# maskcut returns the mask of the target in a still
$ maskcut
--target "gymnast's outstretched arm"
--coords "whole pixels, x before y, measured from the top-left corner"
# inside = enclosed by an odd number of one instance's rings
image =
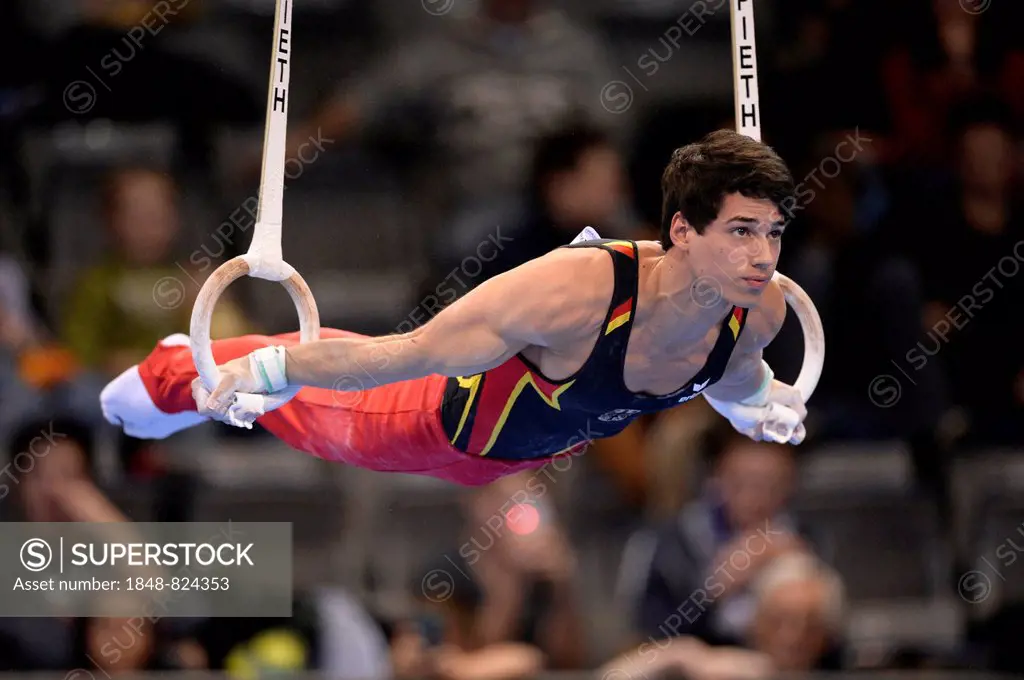
[[[587,335],[600,325],[613,284],[612,267],[608,266],[607,286],[597,285],[582,294],[574,281],[594,279],[593,262],[608,255],[599,250],[559,249],[485,282],[422,326],[407,333],[367,338],[326,339],[288,348],[283,358],[284,368],[279,376],[264,376],[254,369],[248,356],[220,365],[221,381],[199,413],[216,417],[225,415],[235,392],[268,392],[268,378],[274,391],[290,386],[361,389],[438,374],[450,376],[469,375],[495,367],[529,346],[561,347]]]

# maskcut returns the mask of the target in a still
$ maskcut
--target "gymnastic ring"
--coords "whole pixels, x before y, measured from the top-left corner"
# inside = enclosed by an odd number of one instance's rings
[[[825,335],[819,313],[808,294],[796,283],[788,277],[776,271],[773,278],[782,290],[786,301],[793,309],[801,325],[804,341],[804,356],[802,366],[794,386],[799,392],[804,402],[808,402],[816,387],[822,374],[825,352]]]
[[[232,283],[242,277],[250,274],[250,267],[244,256],[237,256],[218,267],[206,281],[200,291],[192,311],[190,327],[190,347],[194,363],[205,387],[212,392],[220,382],[220,375],[212,350],[211,332],[213,312],[218,299]],[[297,271],[292,270],[289,277],[280,281],[288,292],[297,310],[300,323],[300,342],[304,344],[318,340],[320,335],[320,320],[317,306],[310,288]],[[252,407],[259,407],[258,413],[265,413],[281,407],[293,398],[302,387],[296,386],[268,395],[236,394],[236,401],[244,402],[248,411]]]

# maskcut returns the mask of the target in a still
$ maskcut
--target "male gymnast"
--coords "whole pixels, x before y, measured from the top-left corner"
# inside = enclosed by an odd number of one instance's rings
[[[480,485],[521,470],[542,467],[554,457],[580,454],[592,439],[615,435],[638,416],[671,408],[701,395],[747,437],[799,443],[804,439],[806,410],[798,390],[777,380],[761,354],[785,321],[786,302],[773,279],[785,224],[778,206],[796,189],[785,162],[767,145],[725,129],[675,151],[663,175],[663,212],[660,242],[595,239],[562,247],[481,284],[420,327],[406,333],[372,337],[324,328],[318,341],[299,345],[298,333],[217,340],[212,345],[222,380],[210,394],[198,379],[186,335],[167,337],[144,361],[112,381],[100,396],[106,418],[132,436],[158,438],[210,419],[240,424],[238,414],[229,411],[235,392],[267,394],[292,386],[303,387],[289,403],[264,415],[242,416],[245,425],[253,419],[290,446],[324,459],[376,470],[423,474],[467,485]]]

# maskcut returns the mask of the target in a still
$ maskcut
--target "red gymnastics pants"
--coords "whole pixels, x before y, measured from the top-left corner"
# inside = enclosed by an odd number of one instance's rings
[[[466,454],[451,446],[441,424],[440,409],[447,381],[445,376],[433,375],[420,379],[384,385],[360,391],[339,391],[310,387],[303,388],[289,403],[258,418],[258,423],[289,446],[329,461],[345,463],[367,469],[426,475],[468,486],[482,485],[518,471],[539,468],[548,460],[504,461]],[[127,435],[158,439],[206,420],[197,414],[190,383],[198,376],[185,335],[175,335],[162,341],[142,363],[125,372],[106,387],[100,397],[107,420],[123,426]],[[214,341],[213,352],[216,363],[221,364],[267,345],[298,345],[299,333],[274,336],[253,335]],[[362,337],[353,332],[322,328],[321,338]]]

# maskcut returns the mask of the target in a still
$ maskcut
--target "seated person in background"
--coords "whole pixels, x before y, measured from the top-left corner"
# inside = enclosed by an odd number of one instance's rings
[[[79,364],[68,350],[51,338],[32,308],[28,279],[18,259],[0,250],[0,405],[0,437],[6,437],[12,427],[35,410],[58,411],[73,411],[82,418],[99,423],[103,415],[95,406],[95,394],[103,385],[90,385],[87,376],[82,375]]]
[[[391,677],[397,680],[415,680],[425,678],[436,678],[446,680],[511,680],[533,677],[544,667],[543,654],[534,646],[518,643],[494,643],[479,649],[465,651],[456,643],[446,641],[446,633],[443,619],[428,612],[408,618],[404,618],[389,626],[389,631]]]
[[[836,572],[812,555],[792,553],[772,561],[753,584],[755,611],[752,625],[745,638],[745,646],[763,654],[776,672],[804,672],[816,670],[839,670],[842,665],[840,651],[844,620],[845,594],[842,580]]]
[[[93,478],[93,432],[85,425],[73,419],[53,418],[20,422],[6,447],[7,469],[1,498],[9,500],[2,506],[5,520],[36,522],[85,522],[116,523],[130,521],[105,495]],[[0,618],[0,668],[23,671],[64,670],[71,668],[96,668],[104,673],[137,669],[174,669],[203,667],[205,661],[193,641],[183,637],[171,643],[162,628],[171,618],[153,627],[149,621],[141,632],[134,632],[123,618],[74,619],[58,617],[34,617],[30,618]],[[130,635],[143,638],[139,644],[126,645]],[[120,645],[110,643],[116,638]]]
[[[317,670],[335,680],[362,680],[387,677],[391,669],[388,642],[378,620],[362,601],[341,587],[322,585],[310,594],[317,611],[319,646],[319,653],[315,659]]]
[[[436,647],[429,648],[426,660],[434,673],[460,680],[493,680],[528,676],[545,669],[581,669],[584,665],[584,626],[577,609],[574,555],[546,497],[517,502],[517,497],[529,498],[525,491],[532,473],[519,473],[472,491],[467,497],[466,530],[458,544],[437,559],[437,567],[416,583],[417,595],[429,601],[434,628],[443,632]],[[444,586],[452,585],[446,599],[433,592],[429,575],[448,577]]]
[[[666,641],[645,642],[640,647],[609,662],[601,670],[605,676],[631,680],[681,674],[688,680],[768,680],[781,674],[841,669],[841,645],[844,617],[845,597],[843,584],[836,573],[813,556],[803,553],[790,553],[771,560],[752,582],[753,606],[751,620],[739,641],[742,647],[710,645],[694,637],[681,637]]]
[[[40,399],[26,379],[22,359],[26,348],[34,344],[35,334],[29,308],[29,298],[27,281],[18,262],[12,257],[0,252],[0,405],[0,433],[4,436],[23,418],[40,405]]]
[[[921,389],[905,389],[895,402],[882,400],[867,388],[873,377],[897,371],[891,361],[904,362],[904,356],[918,338],[919,320],[925,306],[920,272],[906,252],[920,252],[920,236],[913,231],[921,223],[919,204],[911,214],[900,217],[893,213],[899,201],[878,161],[879,141],[856,138],[856,133],[834,129],[815,138],[812,148],[799,160],[795,174],[815,172],[825,157],[851,159],[837,176],[821,179],[821,188],[808,179],[797,194],[801,196],[791,211],[796,239],[784,249],[778,268],[800,283],[816,304],[830,345],[822,376],[815,393],[815,437],[842,439],[887,439],[932,431],[941,415],[944,384],[937,365],[915,366],[913,380]],[[802,362],[803,345],[798,324],[786,324],[766,355],[778,373],[796,375]],[[885,333],[863,333],[866,327],[885,328]]]
[[[16,353],[23,347],[33,342],[38,334],[38,328],[30,307],[30,294],[28,280],[18,260],[14,256],[0,250],[0,344],[6,352]]]
[[[227,625],[223,618],[209,618],[198,628],[196,636],[208,654],[210,669],[224,670],[229,677],[241,680],[271,676],[280,677],[315,672],[334,680],[364,680],[389,677],[388,647],[384,633],[359,600],[341,589],[322,587],[314,591],[302,590],[294,597],[292,617],[255,617],[231,620]]]
[[[313,673],[332,680],[375,680],[389,677],[387,640],[380,626],[358,599],[342,589],[331,586],[321,586],[312,589],[301,587],[293,598],[291,615],[287,617],[249,617],[235,618],[211,617],[203,619],[175,618],[161,619],[166,637],[171,640],[164,663],[179,668],[206,668],[240,680],[251,680],[264,677],[285,677]]]
[[[712,644],[736,644],[748,628],[753,617],[753,597],[747,585],[777,556],[807,550],[797,521],[787,508],[793,489],[796,465],[791,446],[754,442],[728,429],[718,428],[708,437],[712,471],[701,497],[685,506],[680,514],[661,525],[637,532],[627,544],[620,572],[620,594],[635,611],[635,627],[640,635],[657,639],[690,635]]]
[[[109,678],[121,674],[167,671],[181,671],[205,669],[206,659],[205,651],[193,640],[176,640],[174,636],[168,634],[169,619],[155,620],[147,616],[82,618],[75,620],[74,667],[91,670],[90,674],[97,677],[101,674]],[[132,597],[127,593],[115,593],[114,597]],[[134,609],[139,605],[127,605]]]
[[[1019,444],[1024,411],[1024,359],[1016,352],[993,351],[999,346],[1019,346],[1024,340],[1024,320],[1019,313],[1019,302],[1024,292],[1024,278],[1017,273],[1024,257],[1024,208],[1014,186],[1018,139],[1011,116],[998,101],[980,99],[958,111],[954,124],[959,155],[951,182],[924,201],[925,216],[919,206],[907,205],[922,222],[921,232],[938,239],[956,255],[956,266],[950,267],[922,254],[919,261],[925,276],[928,303],[921,333],[905,350],[906,362],[917,368],[932,363],[943,365],[949,376],[951,399],[964,415],[964,445],[995,446]]]
[[[596,227],[605,238],[631,238],[636,236],[628,210],[628,192],[623,160],[608,134],[583,122],[571,122],[538,139],[534,146],[527,188],[518,206],[513,210],[498,210],[490,219],[477,217],[454,230],[455,250],[443,253],[442,267],[446,272],[463,257],[475,256],[481,261],[483,271],[467,283],[472,287],[571,242],[586,226]],[[477,248],[489,235],[494,236],[499,247]]]
[[[104,217],[115,249],[108,261],[85,272],[71,294],[64,322],[64,341],[86,366],[113,376],[146,357],[155,342],[189,325],[192,303],[199,291],[189,274],[174,262],[172,249],[180,231],[176,184],[172,178],[154,169],[130,168],[117,170],[108,179],[103,198]],[[246,332],[248,325],[241,313],[229,299],[217,304],[213,332],[215,337]]]
[[[8,456],[9,468],[15,480],[7,483],[11,498],[15,500],[15,505],[6,509],[13,512],[17,521],[40,522],[120,522],[129,521],[98,487],[94,478],[93,461],[93,447],[94,431],[87,425],[74,419],[59,417],[41,418],[21,421],[9,440]]]

